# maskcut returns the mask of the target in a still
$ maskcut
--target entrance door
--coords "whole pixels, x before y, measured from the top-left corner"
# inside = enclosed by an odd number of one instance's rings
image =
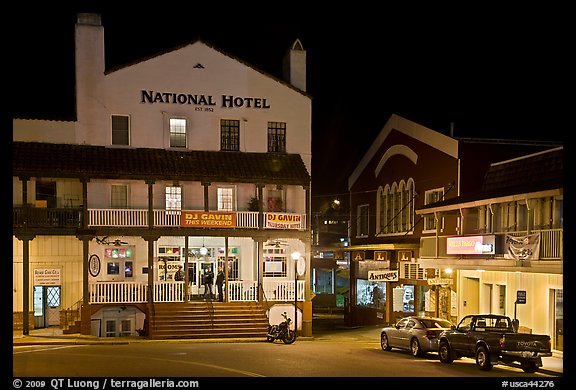
[[[217,269],[214,261],[200,261],[199,263],[197,279],[198,287],[198,294],[203,296],[205,293],[205,274],[208,268],[210,268],[215,276]],[[214,294],[214,283],[212,293]],[[215,281],[215,277],[214,275],[213,284]]]
[[[45,324],[44,295],[44,290],[43,286],[34,286],[33,289],[34,318],[34,328],[43,328],[47,325]]]
[[[60,324],[61,298],[60,294],[61,290],[60,286],[45,286],[46,292],[46,326],[59,326]]]
[[[52,326],[60,326],[61,296],[60,297],[61,287],[59,286],[33,286],[34,306],[34,324],[36,328],[42,328]]]
[[[477,314],[479,311],[479,289],[480,283],[478,278],[474,278],[464,277],[463,280],[462,292],[463,298],[462,304],[463,308],[462,313],[462,317],[463,317],[469,314]]]

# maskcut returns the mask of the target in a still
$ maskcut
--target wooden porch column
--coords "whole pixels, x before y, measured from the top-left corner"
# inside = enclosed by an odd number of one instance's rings
[[[263,268],[264,264],[263,259],[263,243],[264,241],[260,238],[256,239],[257,243],[257,251],[256,256],[257,270],[258,290],[257,288],[258,294],[258,302],[262,302],[264,300],[263,283]]]
[[[256,185],[257,189],[258,207],[258,227],[259,231],[264,229],[263,204],[263,189],[264,185],[262,184],[258,184]]]
[[[155,182],[154,180],[146,180],[145,182],[148,186],[148,226],[150,230],[154,227],[153,198],[153,186]]]
[[[209,182],[204,181],[201,183],[204,188],[204,211],[206,211],[206,212],[210,210],[209,205],[209,192],[208,194],[209,186],[212,184]]]
[[[228,302],[228,291],[227,287],[228,283],[228,235],[223,238],[225,239],[224,248],[225,253],[224,274],[225,278],[224,279],[224,290],[223,288],[224,294],[224,302]],[[217,298],[220,299],[220,297]]]
[[[88,200],[88,193],[87,184],[89,181],[89,179],[81,179],[82,187],[82,221],[81,225],[82,229],[87,229],[89,225],[89,219],[88,204],[87,206]]]
[[[29,335],[30,326],[29,322],[30,302],[30,282],[29,278],[30,274],[29,269],[29,242],[37,236],[33,235],[24,234],[16,237],[23,242],[23,281],[22,286],[23,290],[23,315],[22,319],[23,323],[23,335]]]
[[[21,176],[20,179],[22,182],[22,206],[25,207],[29,206],[27,201],[28,191],[28,180],[31,179],[27,176]]]
[[[189,237],[187,234],[185,237],[185,243],[184,262],[185,260],[184,267],[184,271],[185,275],[184,282],[184,300],[185,302],[189,302],[189,268],[188,260],[189,250]]]
[[[81,313],[81,326],[80,333],[84,335],[91,335],[91,315],[90,304],[89,277],[89,241],[95,236],[83,235],[78,237],[82,241],[83,251],[82,276],[82,285],[83,289]]]

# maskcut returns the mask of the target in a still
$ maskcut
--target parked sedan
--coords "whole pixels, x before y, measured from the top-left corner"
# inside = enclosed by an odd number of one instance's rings
[[[445,319],[431,317],[411,316],[400,319],[395,325],[383,328],[381,332],[381,346],[384,351],[389,351],[394,348],[409,350],[413,356],[419,356],[425,353],[438,351],[438,337],[441,332],[445,330],[449,330],[454,328],[454,324]]]

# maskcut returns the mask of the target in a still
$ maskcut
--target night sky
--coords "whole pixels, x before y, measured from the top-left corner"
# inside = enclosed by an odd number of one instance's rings
[[[313,203],[339,196],[346,197],[348,177],[392,113],[448,135],[454,122],[454,137],[474,137],[564,141],[567,124],[560,121],[563,105],[558,104],[558,91],[567,82],[562,78],[567,50],[558,50],[562,26],[551,23],[545,27],[538,21],[549,16],[541,9],[523,9],[523,17],[518,17],[518,10],[509,12],[486,9],[467,12],[457,9],[395,9],[379,6],[378,10],[363,8],[330,8],[311,14],[295,3],[287,3],[281,12],[258,7],[259,16],[221,6],[219,10],[209,10],[208,3],[196,3],[185,11],[174,6],[174,2],[163,2],[149,8],[117,9],[111,6],[61,6],[57,9],[28,8],[9,16],[19,22],[12,26],[10,33],[14,47],[13,71],[16,75],[12,97],[14,116],[69,117],[74,114],[74,26],[77,12],[101,12],[105,30],[107,66],[111,67],[133,61],[193,40],[199,37],[261,70],[281,79],[283,55],[297,37],[308,53],[307,92],[313,98]]]

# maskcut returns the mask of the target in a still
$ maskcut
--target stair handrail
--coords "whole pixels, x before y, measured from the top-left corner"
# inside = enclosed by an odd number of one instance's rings
[[[207,302],[208,312],[210,320],[210,325],[213,330],[214,326],[214,308],[212,300],[212,297],[210,297],[205,301]]]
[[[64,324],[60,324],[63,326],[63,329],[69,329],[71,324],[81,319],[81,312],[83,301],[83,297],[70,306],[69,308],[60,311],[64,313]]]
[[[263,299],[262,303],[264,304],[265,308],[266,316],[269,317],[269,302],[266,295],[266,291],[263,287],[263,285],[260,281],[258,284],[258,288],[262,290],[263,294],[262,293]]]

